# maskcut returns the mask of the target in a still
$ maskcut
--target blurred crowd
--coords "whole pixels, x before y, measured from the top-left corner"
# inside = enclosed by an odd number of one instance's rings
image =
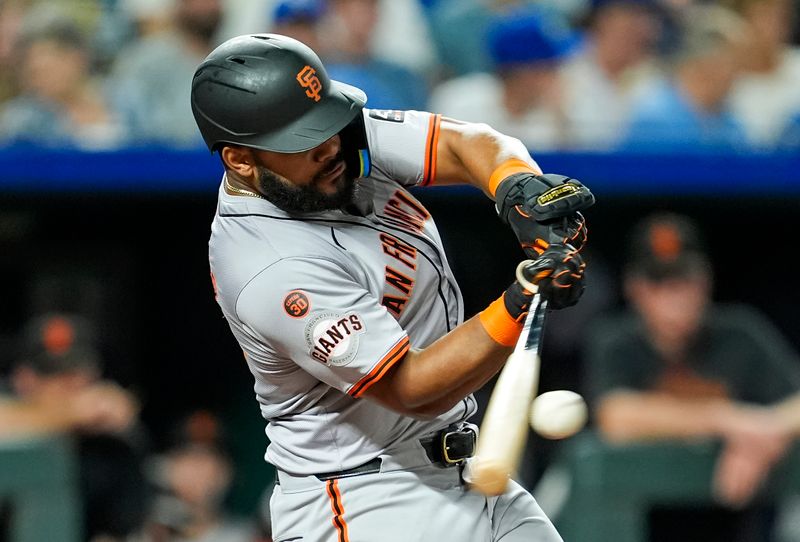
[[[218,43],[237,34],[275,32],[297,37],[320,54],[332,77],[364,89],[370,108],[430,110],[464,120],[484,122],[523,141],[533,152],[581,150],[674,151],[780,151],[800,148],[800,55],[797,38],[797,0],[114,0],[8,0],[0,3],[0,146],[25,145],[96,150],[153,145],[187,149],[203,147],[189,105],[190,84],[195,68]]]

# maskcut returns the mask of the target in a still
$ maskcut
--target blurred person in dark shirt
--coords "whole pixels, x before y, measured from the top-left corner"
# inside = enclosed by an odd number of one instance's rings
[[[214,414],[205,410],[198,410],[191,413],[177,425],[172,441],[164,452],[152,457],[151,480],[157,491],[144,533],[145,539],[152,542],[255,542],[257,534],[257,525],[254,519],[239,517],[228,510],[225,502],[235,474],[235,466],[227,451],[221,420]]]
[[[21,333],[19,352],[10,375],[11,393],[0,401],[0,438],[13,439],[44,434],[59,433],[69,435],[74,441],[78,457],[84,528],[87,540],[115,540],[135,532],[143,523],[148,497],[147,485],[141,467],[146,453],[147,441],[143,428],[138,421],[139,405],[134,395],[112,381],[102,378],[103,360],[97,345],[97,336],[92,322],[78,315],[62,313],[49,313],[31,319]]]
[[[758,492],[774,465],[782,459],[792,441],[800,432],[800,360],[792,346],[763,314],[747,304],[721,304],[712,297],[713,268],[698,228],[687,216],[659,212],[645,218],[633,228],[628,259],[623,271],[623,288],[629,306],[619,314],[598,318],[585,347],[587,372],[585,381],[600,435],[613,442],[652,441],[662,439],[718,439],[722,446],[713,475],[713,492],[719,506],[682,510],[678,519],[668,509],[655,518],[673,518],[667,532],[681,540],[760,541],[770,526],[774,507],[757,502]]]

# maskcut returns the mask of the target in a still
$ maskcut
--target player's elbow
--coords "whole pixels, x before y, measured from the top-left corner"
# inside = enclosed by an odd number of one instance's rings
[[[448,409],[434,403],[424,402],[422,398],[395,393],[386,393],[386,390],[370,389],[367,393],[367,397],[379,403],[383,406],[391,410],[400,414],[422,420],[429,420],[434,418],[447,411]]]
[[[496,148],[514,149],[521,152],[527,152],[526,147],[520,139],[503,133],[497,130],[489,124],[478,122],[471,123],[460,122],[452,126],[452,144],[467,153],[475,153],[477,147],[482,148],[488,146]]]
[[[410,404],[404,405],[402,414],[424,421],[433,419],[447,412],[454,406],[457,401],[451,404],[441,401],[433,401],[428,403],[416,404]]]

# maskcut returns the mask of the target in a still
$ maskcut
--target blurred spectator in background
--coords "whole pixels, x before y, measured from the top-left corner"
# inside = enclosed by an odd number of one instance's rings
[[[460,76],[475,72],[490,72],[493,66],[486,42],[489,21],[509,6],[532,5],[533,1],[495,0],[422,0],[427,23],[430,29],[431,39],[439,60],[442,80]]]
[[[799,113],[788,119],[783,128],[777,144],[775,146],[775,150],[790,151],[800,151],[800,113]]]
[[[487,22],[494,14],[491,8],[492,0],[440,0],[428,2],[426,6],[426,16],[431,32],[431,37],[441,63],[441,78],[445,80],[475,72],[488,72],[491,68],[491,60],[485,46],[485,41]]]
[[[376,57],[401,65],[426,79],[430,84],[438,74],[440,62],[432,39],[430,27],[427,23],[425,7],[417,0],[379,0],[379,16],[372,36],[372,51]]]
[[[271,32],[288,36],[303,42],[315,51],[321,50],[321,46],[318,33],[318,23],[325,11],[326,5],[324,0],[280,0],[274,5]]]
[[[714,4],[698,4],[687,8],[683,13],[685,19],[680,47],[675,53],[670,77],[652,86],[636,101],[626,135],[621,145],[622,149],[661,152],[696,152],[744,149],[748,146],[746,134],[729,107],[729,94],[739,70],[736,53],[747,33],[747,25],[730,10]]]
[[[106,22],[127,26],[125,34],[118,37],[119,42],[114,49],[115,55],[126,54],[121,52],[124,47],[136,40],[145,41],[152,37],[172,30],[175,5],[174,0],[118,0],[114,3],[115,9],[106,11],[114,14],[114,20]]]
[[[140,20],[140,27],[143,32],[137,40],[121,51],[112,69],[113,82],[120,88],[126,89],[136,96],[140,114],[148,120],[141,133],[141,141],[175,147],[200,147],[202,142],[191,112],[190,89],[195,68],[216,45],[217,33],[223,14],[222,0],[164,0],[160,7],[169,11],[160,13],[156,17],[160,19],[161,13],[170,13],[168,24],[160,20],[155,25],[147,23],[153,19]],[[132,6],[144,0],[126,0]]]
[[[91,51],[81,30],[69,17],[50,10],[31,10],[26,16],[14,47],[14,68],[17,74],[19,95],[4,104],[0,113],[0,144],[28,144],[55,147],[77,148],[85,150],[102,150],[118,148],[133,142],[140,124],[134,97],[120,88],[111,87],[91,72]]]
[[[256,513],[257,536],[255,542],[273,542],[271,522],[270,500],[275,486],[272,484],[264,490],[259,501]]]
[[[14,76],[17,61],[14,46],[18,38],[19,31],[24,17],[26,0],[8,0],[0,3],[0,104],[17,93],[17,82]]]
[[[225,506],[225,500],[233,479],[234,466],[224,449],[217,418],[206,411],[199,411],[190,415],[181,425],[178,432],[178,440],[164,453],[156,457],[153,471],[154,483],[159,490],[145,532],[145,540],[155,542],[254,542],[257,532],[255,521],[236,517],[229,513]]]
[[[584,32],[584,41],[580,51],[565,62],[562,70],[565,111],[574,127],[572,146],[593,149],[609,149],[618,141],[622,127],[626,124],[631,111],[632,103],[645,86],[660,74],[660,67],[657,61],[656,48],[660,38],[664,11],[659,9],[657,0],[589,0],[589,8],[580,24]]]
[[[373,34],[379,15],[380,3],[376,0],[327,0],[326,16],[321,23],[319,35],[322,40],[322,55],[329,77],[361,88],[367,95],[371,108],[382,109],[424,109],[428,96],[428,83],[422,76],[401,65],[377,58],[372,52]]]
[[[788,118],[800,113],[800,48],[791,44],[791,32],[797,9],[796,2],[792,0],[723,0],[745,19],[749,26],[743,36],[737,54],[743,71],[736,80],[731,95],[732,111],[744,125],[751,143],[762,149],[770,149],[781,144],[779,138]]]
[[[558,20],[548,17],[545,13],[533,7],[524,7],[511,10],[495,17],[490,23],[486,42],[494,67],[493,72],[468,74],[440,84],[432,94],[427,110],[472,122],[485,122],[499,131],[518,138],[529,148],[543,151],[564,148],[571,137],[570,127],[567,122],[561,99],[563,88],[559,79],[559,64],[575,43],[574,34]]]
[[[607,439],[614,442],[661,439],[719,438],[722,446],[713,477],[713,490],[720,507],[684,509],[677,517],[669,507],[653,515],[655,540],[767,541],[773,509],[752,503],[770,470],[783,457],[791,441],[800,433],[800,358],[771,322],[750,306],[712,301],[712,266],[696,225],[688,217],[666,213],[652,214],[634,227],[622,284],[629,306],[623,313],[598,319],[586,345],[587,388],[599,431]]]
[[[84,513],[84,530],[87,540],[119,540],[141,528],[146,512],[149,495],[141,465],[146,453],[147,442],[138,419],[138,404],[134,396],[113,382],[101,379],[103,361],[96,345],[97,339],[92,322],[73,314],[49,313],[32,319],[21,333],[20,354],[14,365],[11,376],[13,394],[0,403],[0,438],[13,438],[51,432],[67,432],[75,438],[80,468],[80,491]]]

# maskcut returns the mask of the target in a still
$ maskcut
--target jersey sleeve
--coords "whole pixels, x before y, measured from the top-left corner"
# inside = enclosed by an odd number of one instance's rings
[[[375,297],[338,263],[326,258],[285,258],[266,268],[248,283],[239,295],[236,305],[237,316],[256,340],[265,342],[276,355],[290,360],[322,382],[354,397],[360,397],[401,359],[410,347],[407,334]]]
[[[434,182],[436,171],[436,155],[442,115],[419,111],[373,110],[364,109],[364,116],[370,159],[370,177],[397,182],[405,186],[426,186]]]

